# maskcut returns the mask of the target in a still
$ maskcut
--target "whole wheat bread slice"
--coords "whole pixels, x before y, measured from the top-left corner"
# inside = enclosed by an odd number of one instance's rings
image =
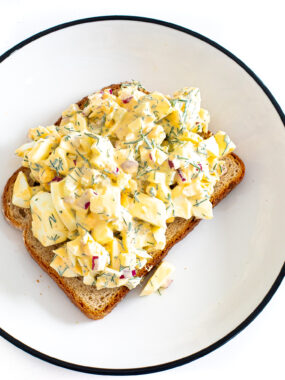
[[[3,211],[6,218],[12,225],[22,231],[25,245],[31,256],[55,281],[77,307],[91,319],[100,319],[107,315],[124,297],[130,290],[124,286],[118,288],[97,290],[92,286],[85,285],[81,278],[69,278],[61,277],[50,265],[54,255],[52,251],[62,244],[45,247],[33,236],[31,228],[31,215],[30,210],[17,207],[12,204],[13,187],[19,171],[23,171],[26,175],[31,185],[33,185],[33,181],[30,177],[28,168],[21,167],[10,177],[4,189],[2,200]],[[138,271],[138,276],[144,276],[165,257],[172,246],[188,234],[200,221],[194,217],[189,220],[178,218],[173,222],[168,225],[166,233],[166,245],[163,250],[154,252],[146,267]],[[241,159],[235,154],[232,153],[225,157],[227,172],[220,178],[215,187],[214,193],[211,199],[214,207],[242,180],[245,171],[245,167]],[[105,88],[112,88],[114,94],[120,88],[121,84],[116,84]],[[87,96],[77,103],[81,109],[87,100]],[[57,126],[61,119],[56,122]]]

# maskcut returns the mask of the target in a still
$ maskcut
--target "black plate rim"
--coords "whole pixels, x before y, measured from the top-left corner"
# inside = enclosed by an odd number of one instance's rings
[[[85,366],[63,361],[45,354],[23,343],[11,335],[0,327],[0,335],[5,339],[17,347],[30,354],[49,363],[65,368],[85,373],[107,375],[115,375],[119,376],[126,375],[135,375],[152,373],[170,369],[189,363],[202,357],[210,353],[225,344],[245,328],[258,316],[274,295],[281,283],[285,275],[285,264],[284,262],[279,274],[268,292],[260,303],[250,315],[240,324],[228,334],[211,345],[191,355],[169,362],[157,365],[135,368],[118,369],[114,368],[113,369]],[[234,61],[248,73],[262,89],[273,105],[285,127],[285,116],[280,106],[270,91],[255,73],[241,60],[229,51],[214,41],[196,32],[176,24],[156,19],[144,17],[124,15],[110,15],[106,16],[99,16],[80,19],[60,24],[37,33],[15,45],[0,56],[0,63],[17,51],[30,43],[46,35],[62,29],[76,25],[93,22],[121,20],[136,21],[155,24],[174,29],[192,36],[201,40],[216,48]]]

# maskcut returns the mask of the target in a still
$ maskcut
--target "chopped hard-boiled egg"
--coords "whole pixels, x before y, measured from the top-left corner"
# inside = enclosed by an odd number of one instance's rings
[[[77,273],[73,272],[71,268],[67,265],[61,257],[57,255],[58,256],[55,256],[50,265],[51,267],[57,271],[60,275],[60,276],[69,277],[76,277],[78,276]]]
[[[57,212],[53,203],[51,194],[48,192],[41,191],[33,196],[30,202],[31,211],[32,215],[32,230],[34,235],[45,247],[63,242],[67,239],[67,230],[61,220]]]
[[[192,208],[193,206],[193,214],[196,218],[201,219],[210,219],[213,217],[212,206],[212,205],[209,199],[205,198],[205,199],[199,201],[197,200],[193,203]]]
[[[166,227],[153,227],[153,236],[155,241],[154,248],[155,249],[161,250],[165,247],[166,241],[166,234],[165,236],[166,231]]]
[[[93,238],[98,242],[101,244],[106,244],[112,242],[114,238],[113,231],[110,225],[105,221],[98,219],[98,222],[95,223],[91,233]]]
[[[160,289],[162,287],[167,287],[171,276],[175,269],[175,267],[171,264],[169,262],[163,261],[157,268],[153,274],[147,282],[144,288],[140,294],[140,296],[144,296],[149,295]]]
[[[30,162],[35,163],[37,163],[47,158],[51,152],[51,148],[53,144],[53,140],[50,138],[45,138],[47,139],[39,138],[35,143],[28,156]]]
[[[171,113],[172,109],[171,104],[167,98],[162,94],[158,92],[154,92],[145,96],[143,99],[149,104],[151,112],[152,113],[154,114],[156,121],[160,120],[164,117]]]
[[[219,157],[219,145],[218,145],[216,140],[214,136],[211,136],[211,137],[205,140],[204,139],[205,148],[208,153],[216,158],[217,157]]]
[[[231,153],[236,147],[229,137],[225,132],[220,131],[214,135],[214,137],[218,145],[219,149],[219,156],[222,157],[229,153]]]
[[[12,202],[15,205],[19,207],[25,208],[29,208],[30,206],[30,200],[32,196],[32,190],[28,183],[27,179],[25,175],[22,171],[20,171],[15,182],[13,191]]]
[[[65,180],[58,182],[52,182],[50,186],[51,190],[51,194],[53,203],[56,210],[59,215],[61,220],[68,230],[72,232],[76,230],[77,229],[76,222],[75,214],[73,210],[71,209],[71,205],[68,203],[64,201],[64,190]]]
[[[132,216],[138,218],[158,227],[164,227],[166,218],[166,212],[164,203],[160,200],[154,197],[151,197],[143,193],[139,193],[133,198],[128,198],[128,201],[126,207]]]
[[[90,209],[94,214],[98,214],[103,216],[106,218],[118,218],[120,215],[120,187],[110,185],[106,187],[104,185],[102,188],[98,189],[98,193],[93,192],[93,196],[90,200]]]
[[[190,201],[183,193],[183,186],[178,185],[172,190],[171,195],[172,202],[174,211],[174,216],[183,218],[188,219],[190,218],[192,214],[191,212],[192,206]]]
[[[59,125],[41,126],[30,129],[29,137],[32,141],[23,145],[15,151],[22,159],[22,165],[30,170],[29,181],[23,172],[19,172],[14,187],[12,202],[15,206],[32,209],[32,232],[44,247],[61,243],[54,251],[55,256],[50,265],[60,276],[69,277],[81,276],[84,284],[100,289],[127,286],[130,290],[141,282],[140,270],[147,267],[154,251],[163,250],[166,244],[167,223],[174,221],[176,217],[188,219],[193,218],[212,219],[212,205],[210,201],[216,183],[225,171],[223,157],[236,147],[227,135],[221,131],[213,135],[208,134],[209,113],[200,107],[201,100],[199,88],[185,87],[170,97],[157,92],[146,94],[138,82],[122,83],[119,90],[106,89],[91,95],[81,108],[74,104],[64,111]],[[141,294],[150,294],[169,283],[173,265],[163,262],[157,269]]]

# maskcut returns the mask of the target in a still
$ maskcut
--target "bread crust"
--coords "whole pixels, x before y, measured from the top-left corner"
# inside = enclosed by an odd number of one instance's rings
[[[31,216],[30,209],[22,209],[12,204],[13,187],[19,171],[23,171],[32,185],[29,168],[21,167],[13,173],[6,183],[2,196],[2,206],[4,215],[8,222],[18,229],[22,230],[25,245],[31,256],[41,267],[51,277],[70,299],[85,315],[91,319],[100,319],[106,316],[126,295],[130,290],[124,286],[118,288],[97,290],[93,287],[83,284],[82,278],[68,278],[62,277],[49,265],[54,255],[52,251],[62,244],[47,247],[43,247],[33,235],[31,229]],[[161,251],[155,251],[147,266],[138,271],[138,276],[144,276],[163,259],[171,248],[197,226],[200,221],[194,217],[189,220],[178,218],[168,225],[166,236],[166,247]],[[244,176],[245,172],[245,166],[242,160],[236,154],[232,153],[226,157],[226,163],[227,169],[233,171],[233,175],[228,179],[226,173],[218,182],[211,200],[214,207],[224,198],[240,183]],[[102,88],[110,88],[115,92],[121,87],[121,83]],[[85,97],[77,103],[81,109],[89,97]],[[59,125],[61,118],[54,124]]]

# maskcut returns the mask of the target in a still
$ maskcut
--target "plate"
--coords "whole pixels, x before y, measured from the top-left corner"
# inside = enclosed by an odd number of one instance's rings
[[[0,143],[1,180],[1,188],[20,163],[12,152],[26,140],[29,127],[52,124],[68,105],[106,85],[132,79],[140,80],[147,89],[170,93],[184,86],[198,86],[202,95],[202,106],[211,112],[210,130],[226,130],[238,147],[236,152],[245,162],[246,174],[242,183],[214,210],[214,220],[201,222],[198,227],[171,250],[167,259],[177,267],[174,284],[161,296],[155,294],[149,297],[140,298],[138,289],[132,291],[104,320],[92,321],[85,317],[30,257],[25,250],[20,233],[5,222],[2,216],[0,222],[0,239],[2,247],[0,272],[1,334],[13,344],[38,357],[55,364],[84,372],[112,374],[132,374],[152,372],[174,367],[201,357],[222,345],[249,324],[263,308],[275,292],[284,275],[284,193],[285,149],[285,132],[282,120],[282,111],[269,91],[250,69],[231,53],[209,39],[182,27],[157,20],[124,16],[109,16],[74,21],[44,31],[20,43],[1,57],[1,128],[4,133]]]

